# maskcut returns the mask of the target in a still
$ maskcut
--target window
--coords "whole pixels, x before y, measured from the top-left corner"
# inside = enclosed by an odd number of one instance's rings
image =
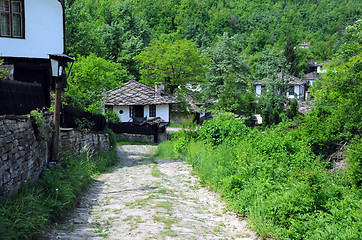
[[[149,117],[156,117],[156,105],[150,105],[149,108]]]
[[[22,0],[0,0],[0,37],[24,38],[24,1]]]

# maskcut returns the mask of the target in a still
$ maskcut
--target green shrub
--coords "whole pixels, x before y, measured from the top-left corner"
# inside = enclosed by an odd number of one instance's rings
[[[113,149],[117,146],[117,140],[115,134],[112,130],[113,129],[109,129],[107,126],[105,130],[107,132],[109,136],[110,148]]]
[[[347,154],[348,152],[347,160],[346,158],[347,164],[347,174],[352,184],[356,186],[357,187],[361,187],[362,183],[362,138],[358,138],[352,142],[348,147]]]
[[[240,138],[246,137],[250,129],[246,127],[244,123],[245,119],[236,119],[231,116],[223,115],[219,115],[218,117],[205,122],[201,128],[198,133],[199,135],[199,139],[205,142],[210,143],[213,145],[219,145],[225,141],[229,140],[236,141]]]
[[[104,115],[108,122],[119,123],[121,123],[121,120],[119,116],[114,111],[110,109],[106,109],[105,112],[105,114]]]

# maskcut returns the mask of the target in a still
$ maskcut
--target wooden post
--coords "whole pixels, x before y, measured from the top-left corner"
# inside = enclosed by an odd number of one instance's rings
[[[61,97],[62,85],[60,79],[56,79],[55,88],[55,100],[54,113],[53,122],[55,127],[55,131],[53,137],[53,152],[52,150],[53,155],[52,157],[53,162],[58,162],[59,160],[59,145],[60,125],[60,119],[61,101]]]

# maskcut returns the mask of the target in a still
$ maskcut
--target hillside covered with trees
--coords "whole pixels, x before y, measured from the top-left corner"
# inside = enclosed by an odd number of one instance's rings
[[[84,109],[98,113],[100,108],[88,102],[89,95],[97,95],[102,88],[107,90],[128,80],[139,80],[152,86],[155,81],[164,82],[169,92],[173,92],[175,88],[189,82],[202,83],[207,90],[200,101],[218,98],[220,103],[209,107],[213,109],[224,110],[248,115],[254,107],[249,102],[253,100],[246,90],[253,90],[251,84],[262,76],[261,72],[270,67],[264,60],[278,61],[276,69],[268,69],[274,72],[282,70],[295,76],[301,76],[309,71],[305,61],[323,61],[331,59],[345,41],[344,29],[355,22],[361,15],[361,4],[357,0],[283,1],[257,1],[207,0],[203,1],[189,0],[156,1],[150,0],[66,0],[66,34],[67,54],[77,58],[68,96],[68,102],[78,106],[80,101]],[[81,65],[89,63],[102,65],[96,68],[99,74],[105,70],[113,76],[104,84],[93,79],[94,71]],[[298,49],[298,45],[306,42],[310,44],[309,49]],[[99,85],[93,90],[92,84]],[[169,69],[180,69],[175,72]]]

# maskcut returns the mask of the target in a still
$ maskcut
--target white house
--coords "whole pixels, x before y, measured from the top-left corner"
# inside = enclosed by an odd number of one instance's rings
[[[157,84],[155,89],[142,83],[133,80],[128,82],[123,86],[117,89],[107,91],[108,100],[106,104],[106,109],[111,109],[118,115],[122,122],[141,122],[147,119],[158,117],[162,118],[166,122],[170,122],[170,104],[178,103],[179,102],[176,97],[164,93],[164,86]]]
[[[16,58],[49,59],[48,54],[64,53],[64,35],[63,12],[63,6],[61,0],[0,0],[0,11],[1,15],[0,34],[0,58]]]
[[[64,0],[0,0],[0,59],[4,60],[4,67],[8,69],[10,74],[9,80],[13,81],[13,83],[3,81],[4,84],[17,84],[23,88],[39,88],[39,94],[43,96],[38,97],[36,105],[50,106],[49,90],[51,82],[51,75],[49,54],[60,54],[64,53]],[[12,99],[19,97],[13,95]]]
[[[289,75],[282,74],[282,72],[281,72],[277,74],[278,76],[282,81],[286,83],[287,87],[287,89],[286,94],[287,98],[295,98],[304,100],[305,96],[306,83],[302,79]],[[259,81],[254,83],[256,95],[259,96],[264,92],[262,91],[267,91],[265,84],[261,81]]]

